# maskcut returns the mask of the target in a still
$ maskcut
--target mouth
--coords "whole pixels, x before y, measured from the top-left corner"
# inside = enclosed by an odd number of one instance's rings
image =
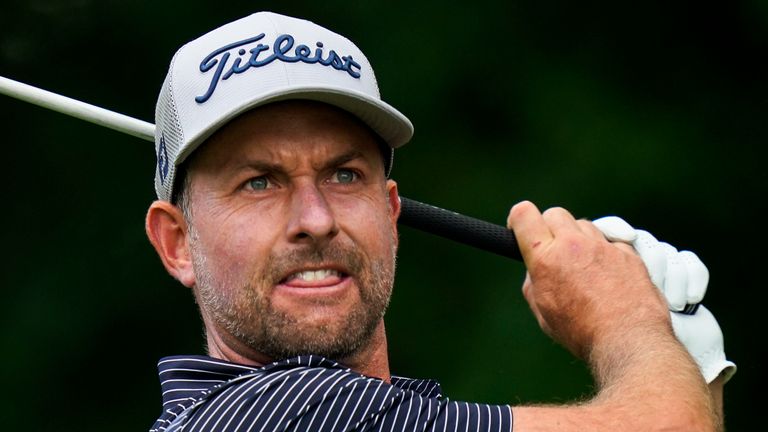
[[[293,272],[281,280],[278,284],[284,286],[294,288],[319,288],[336,286],[348,279],[349,275],[343,271],[332,268],[319,268],[317,269],[305,269]]]

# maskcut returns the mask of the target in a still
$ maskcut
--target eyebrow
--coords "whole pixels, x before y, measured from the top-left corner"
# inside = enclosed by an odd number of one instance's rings
[[[359,151],[355,150],[351,150],[336,157],[324,164],[323,169],[327,169],[337,167],[345,164],[353,160],[360,159],[364,159],[364,155]]]
[[[237,169],[249,168],[264,172],[281,173],[287,173],[282,164],[273,163],[262,160],[254,160],[250,161],[246,160],[239,164]],[[333,158],[324,163],[320,170],[326,170],[340,166],[357,159],[364,159],[363,153],[357,150],[351,150]]]

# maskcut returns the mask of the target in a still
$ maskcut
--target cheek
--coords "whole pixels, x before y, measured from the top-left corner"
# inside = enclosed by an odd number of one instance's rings
[[[209,226],[214,227],[204,237],[201,233],[200,239],[203,244],[207,270],[210,272],[220,289],[235,288],[240,287],[251,282],[254,275],[258,274],[260,263],[264,262],[272,249],[267,232],[261,232],[257,227],[270,225],[250,218],[243,218],[243,223],[235,223],[231,220],[226,223],[219,223],[211,222]]]
[[[386,202],[381,201],[371,202],[371,200],[356,200],[343,204],[337,217],[342,228],[359,244],[364,244],[380,253],[388,254],[391,249],[396,238],[396,227],[390,215],[390,209]]]

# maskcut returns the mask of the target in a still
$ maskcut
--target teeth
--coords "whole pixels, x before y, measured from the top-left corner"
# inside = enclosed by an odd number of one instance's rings
[[[312,281],[321,280],[331,276],[340,276],[339,272],[335,270],[317,270],[315,271],[305,271],[296,273],[292,275],[289,279],[298,279],[311,282]]]

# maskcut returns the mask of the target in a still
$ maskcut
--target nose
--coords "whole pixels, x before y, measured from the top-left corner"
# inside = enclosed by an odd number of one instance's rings
[[[320,243],[328,240],[337,234],[338,226],[332,210],[320,190],[314,185],[304,185],[296,188],[292,196],[289,222],[287,227],[289,239],[294,242],[305,243]]]

